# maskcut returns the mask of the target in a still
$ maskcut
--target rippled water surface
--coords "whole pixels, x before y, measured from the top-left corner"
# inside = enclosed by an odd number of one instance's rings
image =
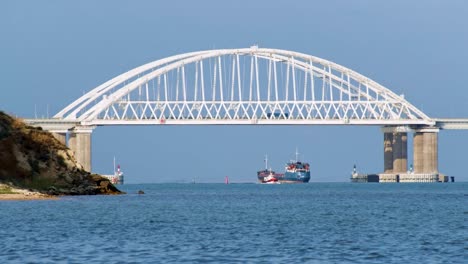
[[[121,187],[128,195],[110,196],[66,197],[53,201],[0,201],[0,263],[82,263],[86,262],[105,263],[206,262],[229,263],[269,262],[284,263],[466,263],[467,251],[467,233],[466,224],[468,183],[412,184],[384,184],[310,183],[287,185],[233,184],[171,184],[125,185]],[[136,194],[139,189],[144,190],[144,195]]]

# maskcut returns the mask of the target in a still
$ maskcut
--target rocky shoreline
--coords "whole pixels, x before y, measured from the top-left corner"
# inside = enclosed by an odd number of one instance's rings
[[[0,199],[46,199],[51,196],[66,195],[89,195],[112,194],[123,194],[108,179],[97,174],[93,174],[83,169],[82,165],[77,162],[72,151],[55,138],[52,134],[39,128],[28,126],[20,119],[8,115],[0,110],[0,182],[8,191],[0,191]]]

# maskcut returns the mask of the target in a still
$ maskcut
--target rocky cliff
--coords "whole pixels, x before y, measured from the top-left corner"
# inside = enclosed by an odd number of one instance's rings
[[[119,194],[121,193],[108,179],[96,174],[92,174],[84,170],[81,165],[77,163],[73,155],[72,151],[58,141],[51,133],[44,131],[40,128],[28,126],[19,119],[10,116],[0,111],[0,182],[6,183],[17,187],[30,189],[44,193],[55,195],[80,195],[103,194]]]

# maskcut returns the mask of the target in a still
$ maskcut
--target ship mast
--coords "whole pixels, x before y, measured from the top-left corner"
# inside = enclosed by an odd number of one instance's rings
[[[298,162],[298,158],[299,154],[298,152],[298,148],[296,146],[296,154],[295,152],[296,156],[296,162]]]
[[[269,156],[265,155],[265,161],[264,159],[265,163],[265,169],[268,170],[268,157]]]

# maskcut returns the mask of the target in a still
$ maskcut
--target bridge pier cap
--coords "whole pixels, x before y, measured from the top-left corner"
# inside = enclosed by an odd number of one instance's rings
[[[440,132],[440,128],[439,127],[431,126],[416,126],[411,129],[416,133],[438,133]]]
[[[381,131],[384,133],[405,133],[412,132],[412,129],[408,126],[385,126],[381,128]]]
[[[302,125],[392,125],[397,126],[420,125],[432,125],[436,123],[402,96],[367,77],[334,62],[299,52],[254,46],[247,48],[197,51],[171,56],[142,65],[115,77],[91,90],[57,113],[53,118],[92,125],[118,125],[133,124],[137,125],[204,124],[246,124],[263,125],[267,124]]]
[[[91,134],[96,127],[97,126],[77,126],[73,127],[70,131],[72,133],[78,134],[82,133]]]
[[[383,126],[380,130],[384,133],[410,133],[408,132],[417,133],[419,132],[424,133],[436,133],[440,132],[440,128],[433,126],[423,126],[417,125],[419,126]]]

